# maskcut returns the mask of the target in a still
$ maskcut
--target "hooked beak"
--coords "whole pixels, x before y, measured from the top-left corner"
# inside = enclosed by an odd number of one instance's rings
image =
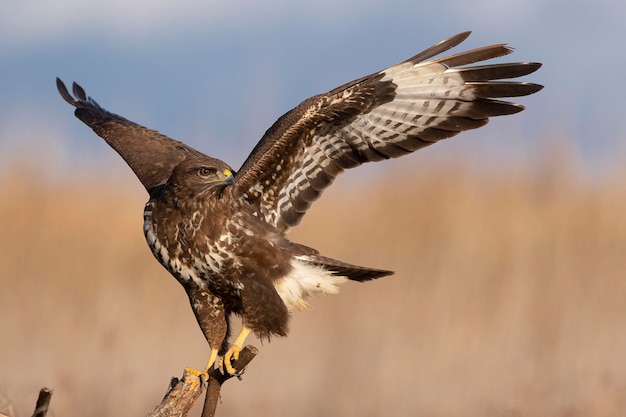
[[[235,179],[233,174],[229,169],[225,169],[222,174],[223,174],[224,178],[223,177],[223,182],[225,185],[229,185],[233,187],[235,186]]]

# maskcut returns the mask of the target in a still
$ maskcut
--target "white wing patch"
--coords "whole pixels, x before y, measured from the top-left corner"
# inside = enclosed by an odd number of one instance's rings
[[[339,291],[339,286],[348,280],[346,277],[334,275],[330,272],[320,267],[314,266],[302,260],[296,258],[291,261],[292,268],[291,272],[287,275],[274,283],[275,288],[282,300],[290,311],[307,306],[306,300],[314,295],[329,294],[337,294]]]

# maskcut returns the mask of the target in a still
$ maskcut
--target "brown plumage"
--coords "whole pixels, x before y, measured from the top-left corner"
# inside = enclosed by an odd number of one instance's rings
[[[61,96],[76,109],[75,114],[116,150],[134,171],[151,196],[144,210],[144,230],[147,241],[155,256],[185,287],[197,319],[212,349],[208,367],[212,366],[219,349],[226,357],[225,365],[230,373],[230,357],[235,357],[249,331],[254,331],[261,337],[286,336],[289,312],[304,304],[309,296],[316,293],[336,293],[338,284],[347,279],[364,281],[391,274],[387,271],[351,265],[321,255],[313,249],[289,241],[285,235],[289,228],[297,225],[309,207],[342,171],[367,162],[399,157],[465,130],[481,127],[493,116],[512,114],[522,110],[523,106],[498,99],[532,94],[543,87],[536,84],[503,80],[527,75],[541,67],[536,63],[514,63],[465,66],[512,52],[502,43],[426,61],[467,39],[468,31],[450,38],[393,67],[348,83],[327,93],[309,98],[280,118],[265,134],[237,173],[222,161],[209,157],[190,147],[104,110],[74,82],[72,96],[58,78],[57,85]],[[244,329],[227,352],[228,318],[233,313],[243,318]]]

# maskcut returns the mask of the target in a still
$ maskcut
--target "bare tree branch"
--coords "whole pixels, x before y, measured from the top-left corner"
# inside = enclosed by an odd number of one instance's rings
[[[185,417],[203,390],[201,378],[188,368],[184,370],[182,379],[172,378],[168,391],[162,401],[147,417]]]
[[[174,378],[170,381],[170,386],[162,402],[150,413],[145,417],[185,417],[203,391],[204,385],[202,380],[196,373],[189,369],[185,369],[181,380]],[[220,397],[221,385],[234,376],[224,373],[219,369],[215,369],[210,373],[202,416],[203,417],[214,417]],[[257,355],[258,351],[254,346],[248,345],[241,351],[238,360],[232,365],[237,372],[241,372],[250,362]]]
[[[40,390],[35,409],[32,417],[45,417],[48,411],[51,398],[53,391],[46,387],[45,387]]]
[[[220,397],[221,385],[234,376],[227,373],[222,373],[220,369],[214,369],[209,378],[206,397],[202,414],[202,417],[214,417]],[[235,369],[238,373],[242,372],[245,368],[254,358],[258,353],[258,349],[248,344],[240,353],[238,360],[233,365]]]
[[[172,378],[167,391],[161,403],[145,417],[185,417],[203,391],[205,383],[196,371],[186,368],[183,373],[182,379]],[[220,393],[222,385],[234,376],[239,377],[246,367],[258,355],[258,349],[248,344],[240,353],[238,360],[232,364],[237,373],[235,376],[216,368],[210,373],[204,405],[202,417],[215,417],[217,405],[220,399]],[[46,417],[53,391],[44,387],[40,391],[32,417]],[[0,417],[6,417],[4,414],[0,413]]]

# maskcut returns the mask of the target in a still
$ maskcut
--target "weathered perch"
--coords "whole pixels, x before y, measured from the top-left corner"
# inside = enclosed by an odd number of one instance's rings
[[[45,417],[48,411],[51,398],[52,394],[52,390],[46,387],[45,387],[40,390],[35,409],[33,413],[32,417]]]
[[[147,417],[185,417],[203,391],[204,381],[198,376],[186,369],[183,374],[182,379],[173,378],[166,394],[162,401]],[[221,385],[235,375],[223,374],[220,369],[214,369],[211,373],[209,378],[202,417],[214,417],[220,397]],[[53,390],[44,387],[40,391],[32,417],[45,417],[48,411]],[[258,353],[258,349],[248,344],[241,352],[238,359],[233,365],[234,369],[240,374]],[[1,413],[0,417],[8,417]]]
[[[173,378],[166,394],[162,402],[146,417],[185,417],[203,391],[204,385],[199,376],[185,370],[182,379]],[[202,417],[214,417],[220,396],[221,386],[234,375],[225,375],[218,369],[214,369],[210,375],[207,385],[207,394],[206,394]],[[238,360],[233,365],[237,372],[241,372],[257,354],[259,350],[249,344],[241,352]]]

